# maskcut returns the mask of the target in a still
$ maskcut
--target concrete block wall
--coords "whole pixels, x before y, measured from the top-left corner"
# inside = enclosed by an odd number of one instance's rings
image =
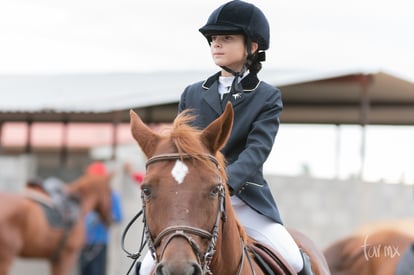
[[[32,177],[36,174],[37,163],[36,158],[30,155],[21,155],[16,157],[14,156],[0,156],[0,191],[11,192],[17,192],[21,190],[24,186],[28,179]]]
[[[414,220],[414,186],[398,184],[390,184],[375,182],[364,182],[357,180],[328,180],[305,177],[294,177],[272,176],[268,175],[267,178],[279,207],[285,226],[298,229],[310,237],[320,248],[324,248],[332,242],[351,233],[361,226],[371,223],[386,220],[410,219]]]

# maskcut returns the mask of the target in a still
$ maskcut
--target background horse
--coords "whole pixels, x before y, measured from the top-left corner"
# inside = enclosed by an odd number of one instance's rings
[[[135,113],[131,110],[131,132],[148,159],[147,164],[147,171],[141,186],[145,224],[144,228],[149,249],[158,261],[154,271],[156,275],[171,274],[186,274],[190,275],[213,274],[269,274],[261,269],[254,259],[251,247],[252,241],[238,222],[232,207],[226,183],[225,165],[223,157],[219,150],[224,146],[231,131],[234,116],[232,106],[228,104],[223,114],[201,132],[189,126],[193,118],[187,113],[183,113],[175,119],[170,133],[163,135],[156,133],[146,126]],[[296,238],[311,258],[315,274],[329,274],[328,268],[321,252],[317,250],[314,244],[303,235],[297,233]],[[282,274],[295,274],[289,266]]]
[[[404,221],[390,221],[365,225],[359,229],[353,234],[335,242],[323,250],[332,274],[349,275],[388,275],[395,274],[396,268],[403,254],[414,241],[414,221],[402,220]]]
[[[104,222],[109,225],[111,221],[111,194],[110,183],[111,175],[87,175],[85,174],[77,180],[64,186],[65,190],[67,194],[79,198],[80,213],[79,217],[69,230],[51,226],[45,214],[44,207],[37,201],[22,194],[18,194],[0,193],[0,274],[5,275],[9,273],[14,259],[17,257],[46,259],[50,260],[51,274],[56,275],[66,275],[77,259],[78,253],[83,246],[85,236],[84,221],[84,217],[90,210],[96,210]]]

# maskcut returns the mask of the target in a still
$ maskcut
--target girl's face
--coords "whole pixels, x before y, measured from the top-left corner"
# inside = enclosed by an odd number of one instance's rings
[[[217,66],[224,66],[236,72],[241,71],[242,67],[246,63],[247,53],[244,35],[238,34],[227,35],[211,35],[211,52],[213,60]],[[223,70],[222,75],[232,75]],[[252,49],[254,53],[255,50],[253,44]]]

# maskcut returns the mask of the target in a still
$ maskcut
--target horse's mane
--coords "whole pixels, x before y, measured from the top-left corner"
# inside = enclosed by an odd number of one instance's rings
[[[187,154],[191,156],[194,160],[198,161],[212,172],[216,173],[217,168],[213,162],[205,156],[206,149],[200,139],[202,131],[196,128],[191,126],[191,122],[195,119],[195,115],[191,114],[191,110],[185,110],[176,117],[168,134],[171,142],[175,147],[178,153]],[[228,195],[229,193],[227,182],[226,165],[225,159],[222,153],[219,151],[214,154],[219,164],[219,171]],[[247,241],[247,235],[243,227],[242,227],[237,219],[236,215],[234,215],[236,219],[240,234],[243,239]]]

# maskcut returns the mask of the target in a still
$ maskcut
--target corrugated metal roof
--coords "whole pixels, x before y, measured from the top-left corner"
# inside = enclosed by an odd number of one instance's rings
[[[0,112],[106,112],[166,104],[177,102],[181,93],[187,85],[204,79],[215,72],[187,71],[168,72],[109,74],[78,74],[56,75],[0,75]],[[269,70],[261,72],[261,78],[276,86],[303,82],[327,77],[327,73],[303,71],[292,71]]]
[[[59,75],[12,75],[0,76],[0,111],[14,112],[107,112],[132,108],[149,106],[176,102],[185,85],[194,79],[201,79],[201,73],[190,73],[170,72],[165,73],[125,74],[101,74]]]
[[[31,75],[0,75],[0,121],[55,121],[94,122],[129,121],[129,109],[135,109],[145,122],[169,122],[176,116],[177,104],[181,93],[188,84],[204,79],[215,72],[189,71],[111,74]],[[269,83],[281,87],[285,106],[281,119],[287,123],[360,123],[361,104],[363,89],[361,85],[361,76],[369,76],[368,93],[371,114],[376,115],[372,122],[377,124],[388,123],[414,124],[414,99],[414,83],[383,72],[354,70],[320,72],[267,70],[260,73],[260,78]]]
[[[0,121],[50,121],[103,122],[118,120],[127,122],[129,119],[128,109],[135,109],[145,121],[160,122],[170,121],[177,111],[177,105],[180,95],[187,85],[202,80],[216,71],[161,71],[159,72],[137,73],[77,74],[51,75],[0,75]],[[271,83],[276,83],[276,80],[286,81],[294,73],[271,70],[266,75],[273,77]]]

